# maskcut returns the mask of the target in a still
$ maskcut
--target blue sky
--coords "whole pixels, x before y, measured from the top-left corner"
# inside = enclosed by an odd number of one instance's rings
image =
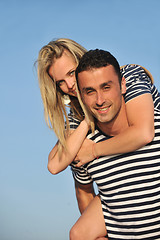
[[[44,121],[43,108],[34,63],[37,58],[40,48],[54,38],[65,37],[73,39],[88,49],[101,48],[110,51],[118,60],[120,64],[135,63],[145,66],[153,75],[156,86],[160,89],[160,0],[84,0],[78,1],[30,0],[26,1],[6,0],[0,0],[0,87],[1,91],[0,98],[0,125],[1,131],[0,144],[1,148],[0,167],[0,239],[5,240],[67,240],[69,230],[79,216],[74,190],[73,179],[69,168],[59,175],[53,176],[47,171],[47,158],[49,152],[56,142],[56,138],[53,132],[49,130]]]

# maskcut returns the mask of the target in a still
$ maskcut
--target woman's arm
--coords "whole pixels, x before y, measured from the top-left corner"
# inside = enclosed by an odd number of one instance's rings
[[[154,108],[152,96],[151,94],[143,94],[131,100],[126,104],[126,108],[129,126],[124,132],[107,140],[102,142],[96,143],[90,140],[85,141],[80,150],[76,158],[76,159],[81,161],[76,166],[80,166],[87,162],[88,162],[99,156],[118,154],[134,151],[147,144],[153,140],[154,136]]]
[[[58,149],[58,145],[56,144],[54,148],[51,151],[48,158],[48,169],[52,174],[56,174],[62,171],[66,168],[67,168],[69,164],[73,161],[83,142],[89,129],[89,126],[86,120],[87,119],[84,119],[77,128],[76,130],[72,131],[72,132],[68,137],[66,141],[67,150],[63,149],[61,154],[59,154]]]

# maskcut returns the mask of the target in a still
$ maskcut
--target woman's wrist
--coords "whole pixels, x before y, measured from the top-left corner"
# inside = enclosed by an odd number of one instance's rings
[[[97,143],[94,142],[92,146],[92,153],[93,157],[98,159],[99,157],[96,150]]]

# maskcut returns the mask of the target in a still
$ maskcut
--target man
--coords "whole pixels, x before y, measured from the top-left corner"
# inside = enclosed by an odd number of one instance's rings
[[[100,197],[95,198],[71,230],[71,239],[95,239],[99,237],[105,236],[107,228],[108,239],[160,239],[160,154],[160,112],[155,111],[155,139],[149,144],[137,151],[124,154],[105,157],[101,157],[79,168],[72,165],[73,174],[77,185],[82,187],[78,191],[86,191],[88,195],[94,197],[92,184],[94,180],[98,186]],[[105,140],[122,132],[128,127],[125,105],[123,95],[125,92],[125,81],[121,78],[118,64],[116,60],[110,53],[100,50],[93,50],[85,54],[82,58],[76,72],[78,84],[82,100],[89,111],[95,118],[96,126],[95,134],[91,134],[87,137],[96,142]],[[105,221],[106,229],[102,222]],[[102,206],[103,214],[101,211]]]

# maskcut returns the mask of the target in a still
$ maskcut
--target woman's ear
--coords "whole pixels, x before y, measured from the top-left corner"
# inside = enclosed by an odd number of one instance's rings
[[[122,94],[125,94],[126,92],[126,81],[124,77],[122,77],[121,86],[121,90]]]

